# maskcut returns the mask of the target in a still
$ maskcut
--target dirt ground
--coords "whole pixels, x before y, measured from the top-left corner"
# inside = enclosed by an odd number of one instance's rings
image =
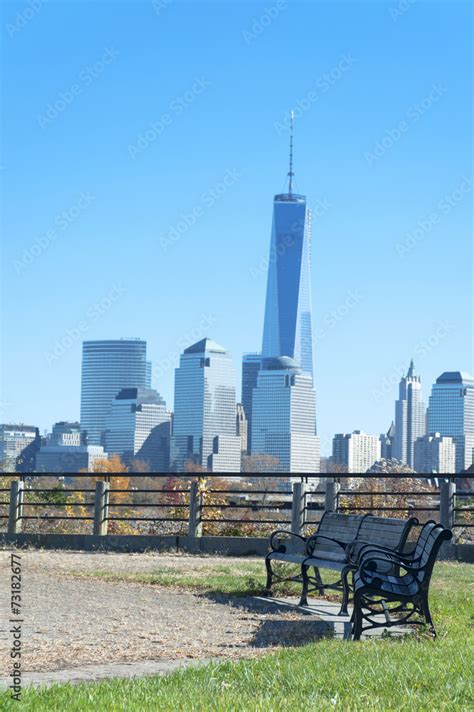
[[[90,552],[22,551],[23,670],[33,672],[52,671],[81,665],[152,660],[231,658],[256,656],[280,646],[300,644],[321,636],[321,622],[304,612],[276,606],[258,598],[199,593],[138,583],[105,581],[74,576],[71,572],[107,571],[113,573],[153,573],[158,566],[196,572],[210,563],[209,557],[175,556],[151,553],[139,554],[123,554]],[[11,643],[8,624],[10,603],[10,551],[4,549],[1,553],[0,609],[2,614],[0,633],[0,672],[3,676],[9,668],[9,650]],[[242,559],[212,557],[212,562],[240,566]]]

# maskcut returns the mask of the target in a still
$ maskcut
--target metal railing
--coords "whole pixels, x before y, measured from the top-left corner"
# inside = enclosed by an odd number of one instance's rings
[[[103,536],[107,534],[186,534],[190,536],[214,535],[265,536],[275,528],[290,528],[296,533],[305,533],[314,528],[325,510],[345,512],[371,512],[384,516],[417,516],[421,522],[429,518],[437,519],[468,539],[474,525],[474,488],[456,488],[453,477],[438,478],[439,484],[433,486],[432,477],[410,477],[411,487],[401,485],[407,478],[402,476],[355,474],[350,478],[364,478],[362,487],[351,488],[347,475],[339,478],[298,476],[287,476],[257,473],[236,475],[220,474],[187,474],[119,473],[61,475],[48,473],[14,476],[9,487],[0,489],[0,521],[11,536],[21,532],[42,533],[85,533]],[[391,484],[381,491],[381,479]]]

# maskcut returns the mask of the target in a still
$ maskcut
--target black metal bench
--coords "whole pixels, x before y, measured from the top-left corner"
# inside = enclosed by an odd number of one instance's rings
[[[359,569],[354,575],[354,604],[352,636],[354,640],[359,640],[362,633],[371,628],[398,626],[405,624],[428,624],[433,637],[437,637],[428,603],[428,593],[432,571],[441,545],[452,538],[452,532],[433,521],[429,521],[422,528],[412,554],[403,555],[369,546],[362,548],[359,554]]]
[[[274,581],[297,581],[303,584],[300,605],[307,605],[307,595],[314,590],[324,594],[324,589],[332,589],[342,591],[343,597],[340,614],[346,615],[351,587],[349,581],[349,575],[357,570],[359,552],[365,544],[384,546],[397,553],[403,553],[410,529],[417,521],[414,517],[406,520],[367,515],[349,515],[331,512],[325,512],[319,523],[316,533],[307,539],[288,531],[278,530],[271,535],[270,542],[271,550],[265,559],[267,574],[266,592],[270,592]],[[275,562],[300,565],[300,574],[293,576],[279,576],[271,565]],[[321,568],[341,572],[341,578],[335,583],[323,583],[320,573]],[[314,570],[314,575],[309,574],[310,567]]]

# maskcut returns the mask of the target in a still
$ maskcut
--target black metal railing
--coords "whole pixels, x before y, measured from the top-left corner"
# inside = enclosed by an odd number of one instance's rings
[[[372,512],[387,516],[417,516],[422,522],[429,518],[441,519],[441,498],[446,497],[444,516],[449,518],[448,524],[469,539],[474,523],[474,488],[454,488],[452,476],[437,476],[439,482],[434,485],[432,476],[416,476],[365,474],[352,474],[352,478],[364,478],[362,487],[350,487],[348,476],[329,478],[333,489],[329,490],[325,485],[328,478],[324,476],[291,475],[291,481],[303,485],[301,501],[295,499],[295,486],[290,490],[290,476],[262,473],[244,473],[237,475],[211,473],[167,474],[125,472],[65,475],[51,474],[11,475],[13,484],[0,488],[0,526],[12,533],[31,532],[91,533],[91,521],[94,534],[114,533],[143,534],[200,533],[264,536],[276,527],[298,527],[306,532],[316,525],[325,509],[352,512]],[[393,480],[401,481],[411,479],[411,487],[398,486]],[[380,490],[381,478],[389,482],[384,491]]]

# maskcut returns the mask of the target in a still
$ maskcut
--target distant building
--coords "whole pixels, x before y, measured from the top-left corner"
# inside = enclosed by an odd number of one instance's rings
[[[48,445],[77,446],[84,444],[81,435],[81,427],[79,422],[73,422],[61,421],[54,424],[51,435],[49,436]]]
[[[83,344],[81,396],[81,429],[87,433],[87,442],[92,445],[103,445],[107,418],[110,411],[112,401],[122,388],[129,388],[146,387],[147,379],[146,342],[139,339],[121,339],[117,340],[86,341]]]
[[[252,416],[252,404],[253,390],[257,384],[258,373],[261,367],[261,354],[257,353],[247,353],[243,355],[242,364],[242,384],[241,388],[242,398],[242,404],[248,424],[248,452],[251,452],[251,438]]]
[[[173,429],[171,444],[171,470],[177,472],[184,472],[191,462],[207,470],[231,473],[239,473],[241,464],[241,440],[236,434],[235,374],[230,355],[224,348],[207,337],[184,350],[180,358],[180,364],[175,373],[175,387]]]
[[[129,466],[133,460],[138,460],[148,463],[151,472],[169,472],[169,458],[171,414],[166,408],[166,404],[156,390],[140,387],[122,389],[113,400],[107,420],[107,425],[105,435],[105,447],[109,455],[116,454],[120,456],[125,465]]]
[[[425,407],[422,398],[421,378],[416,375],[413,360],[412,360],[406,376],[402,377],[399,387],[399,397],[395,405],[395,431],[392,449],[393,458],[397,459],[413,468],[414,460],[414,442],[426,433],[426,416]]]
[[[447,436],[441,436],[440,433],[433,433],[420,438],[415,442],[414,451],[414,467],[417,473],[429,474],[433,473],[442,474],[454,474],[456,471],[456,447],[451,437]]]
[[[50,445],[43,445],[39,450],[36,457],[36,473],[77,473],[81,471],[92,472],[95,464],[99,460],[107,459],[107,455],[102,446],[72,445]]]
[[[152,375],[153,365],[151,361],[146,361],[146,378],[145,387],[151,389],[152,387]]]
[[[381,434],[379,438],[380,443],[381,447],[381,458],[387,460],[391,460],[393,455],[393,445],[395,434],[395,425],[393,421],[392,422],[389,429],[386,434]]]
[[[464,470],[468,469],[473,462],[474,434],[474,378],[468,373],[456,371],[457,372],[444,372],[436,381],[432,388],[428,410],[428,431],[432,433],[436,432],[443,436],[452,436],[456,449],[456,473],[460,473]]]
[[[358,430],[350,434],[336,434],[333,440],[333,449],[332,458],[333,464],[343,468],[345,472],[352,473],[364,473],[380,459],[380,443],[378,438]]]
[[[315,395],[311,374],[302,372],[296,361],[288,356],[263,359],[262,367],[258,374],[257,387],[253,390],[251,455],[266,455],[274,458],[275,464],[268,471],[287,473],[301,473],[314,474],[320,472],[320,441],[316,434],[316,412]]]
[[[21,424],[0,424],[0,464],[4,472],[21,472],[34,471],[34,459],[41,442],[38,427]]]
[[[248,422],[246,418],[244,409],[242,404],[237,403],[236,406],[236,434],[240,439],[240,445],[241,451],[244,455],[248,454]]]

